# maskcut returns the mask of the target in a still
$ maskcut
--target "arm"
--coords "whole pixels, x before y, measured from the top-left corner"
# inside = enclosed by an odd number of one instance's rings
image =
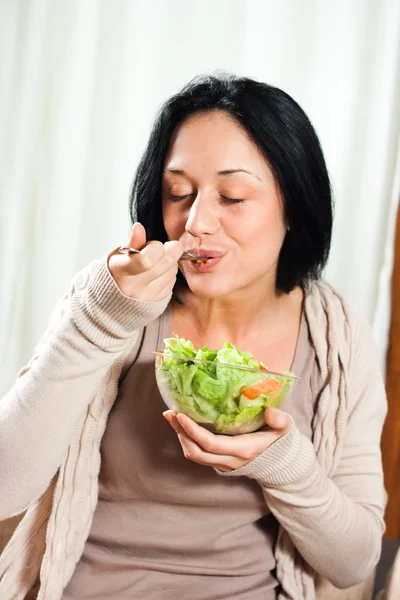
[[[384,493],[380,446],[381,431],[386,413],[386,398],[382,377],[379,371],[374,342],[369,327],[360,320],[356,325],[354,336],[353,358],[351,366],[348,405],[348,420],[342,456],[335,476],[331,480],[319,465],[311,442],[293,426],[291,430],[250,463],[227,475],[244,475],[256,479],[262,487],[269,508],[289,534],[292,540],[303,557],[316,571],[340,588],[350,587],[365,579],[372,571],[379,559],[383,531]]]
[[[70,290],[58,304],[50,320],[49,326],[28,365],[21,370],[13,387],[0,401],[0,521],[21,512],[44,491],[65,457],[75,428],[112,364],[119,358],[127,346],[134,343],[138,330],[160,315],[168,303],[170,296],[160,302],[144,302],[130,298],[121,293],[107,267],[107,258],[81,272],[75,279]]]

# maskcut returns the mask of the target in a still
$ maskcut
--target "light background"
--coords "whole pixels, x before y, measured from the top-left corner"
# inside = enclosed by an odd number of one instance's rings
[[[258,79],[283,88],[301,104],[315,126],[324,149],[336,199],[335,233],[326,277],[367,317],[374,329],[383,367],[387,343],[394,225],[400,191],[400,1],[391,0],[173,0],[0,0],[0,329],[1,393],[12,384],[16,371],[28,360],[54,305],[80,267],[126,241],[129,230],[128,197],[134,172],[147,140],[153,117],[162,103],[195,75],[223,70]]]

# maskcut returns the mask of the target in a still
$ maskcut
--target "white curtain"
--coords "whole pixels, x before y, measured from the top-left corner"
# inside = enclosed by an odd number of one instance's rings
[[[162,102],[196,74],[224,70],[259,79],[285,89],[303,106],[318,131],[331,175],[336,199],[335,235],[326,275],[373,324],[383,365],[387,341],[394,223],[400,190],[400,76],[399,72],[400,4],[398,0],[288,0],[281,2],[269,0],[0,0],[0,327],[1,393],[11,384],[19,367],[28,359],[57,299],[62,295],[74,273],[92,259],[125,242],[129,230],[128,197],[133,174],[145,144],[155,112]]]

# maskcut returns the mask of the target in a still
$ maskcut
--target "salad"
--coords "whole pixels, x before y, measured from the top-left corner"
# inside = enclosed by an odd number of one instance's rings
[[[185,413],[195,421],[217,432],[226,433],[234,433],[249,421],[261,427],[264,421],[263,414],[266,407],[277,407],[285,398],[294,381],[294,375],[290,371],[280,374],[270,373],[263,363],[256,360],[249,352],[241,351],[228,341],[220,350],[210,350],[207,346],[196,351],[193,342],[177,337],[164,339],[165,351],[159,354],[162,358],[158,370],[157,376],[161,392],[167,388],[167,392],[175,402],[179,411]]]

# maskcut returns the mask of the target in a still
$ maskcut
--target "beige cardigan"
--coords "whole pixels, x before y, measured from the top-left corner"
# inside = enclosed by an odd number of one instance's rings
[[[0,558],[0,600],[22,600],[40,578],[38,600],[59,600],[84,549],[97,501],[101,442],[109,412],[117,396],[119,376],[139,329],[164,312],[170,298],[160,303],[145,303],[128,298],[121,293],[108,270],[106,257],[86,268],[76,276],[69,291],[56,307],[49,325],[29,364],[21,370],[14,386],[0,403],[0,520],[28,510]],[[350,587],[367,578],[379,559],[383,522],[384,493],[380,449],[380,437],[386,410],[386,398],[371,332],[365,321],[351,310],[339,295],[327,284],[313,283],[306,296],[305,312],[317,358],[318,387],[315,391],[317,402],[313,425],[313,444],[293,426],[290,432],[248,465],[228,476],[244,475],[256,479],[262,487],[269,507],[281,524],[276,552],[278,578],[282,587],[279,599],[311,600],[315,598],[315,572],[340,588]]]

